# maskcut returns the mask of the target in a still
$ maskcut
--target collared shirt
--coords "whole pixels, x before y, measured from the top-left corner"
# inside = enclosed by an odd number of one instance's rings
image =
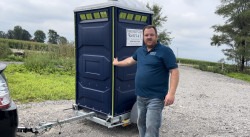
[[[137,96],[145,97],[150,98],[157,98],[164,99],[166,95],[168,90],[169,80],[169,70],[173,69],[178,67],[176,60],[176,58],[173,52],[170,48],[160,44],[161,43],[157,43],[157,44],[154,48],[149,51],[147,51],[147,47],[144,45],[136,50],[132,57],[133,57],[133,59],[137,61],[137,69],[135,79],[135,92]]]

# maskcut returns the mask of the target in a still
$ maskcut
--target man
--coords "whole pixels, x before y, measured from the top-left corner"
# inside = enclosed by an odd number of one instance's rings
[[[161,125],[162,113],[164,106],[168,106],[174,103],[175,95],[179,79],[179,74],[178,67],[175,56],[172,50],[168,47],[164,46],[157,42],[158,37],[156,28],[150,24],[143,29],[143,35],[144,45],[136,50],[132,57],[129,57],[119,62],[116,57],[113,62],[113,65],[121,67],[129,66],[137,63],[137,69],[135,79],[135,93],[137,97],[138,118],[137,123],[139,131],[140,137],[159,137],[159,130]],[[170,85],[169,82],[169,73],[170,75]]]

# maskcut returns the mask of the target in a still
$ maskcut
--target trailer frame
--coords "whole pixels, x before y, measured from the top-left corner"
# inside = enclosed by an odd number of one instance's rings
[[[50,129],[56,126],[60,126],[60,127],[64,124],[79,120],[86,119],[94,122],[107,127],[110,128],[116,127],[119,126],[126,126],[131,124],[132,123],[130,119],[131,115],[132,112],[125,113],[121,115],[119,115],[115,117],[109,116],[105,119],[98,117],[97,113],[92,111],[88,112],[83,110],[84,109],[79,109],[78,105],[77,104],[73,104],[72,107],[73,113],[74,111],[75,116],[61,120],[56,120],[52,122],[42,123],[41,122],[38,126],[31,128],[33,127],[19,127],[17,128],[17,132],[23,132],[25,133],[30,132],[35,134],[39,134],[49,130]]]

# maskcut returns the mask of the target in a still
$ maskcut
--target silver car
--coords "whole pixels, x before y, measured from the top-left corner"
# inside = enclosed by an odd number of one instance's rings
[[[0,63],[0,136],[3,137],[15,137],[16,135],[17,128],[18,124],[18,117],[17,108],[16,104],[12,101],[10,95],[7,81],[5,76],[4,73],[3,73],[6,67],[6,65]]]

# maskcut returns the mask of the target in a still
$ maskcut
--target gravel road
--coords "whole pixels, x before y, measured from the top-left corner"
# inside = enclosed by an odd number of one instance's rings
[[[202,71],[188,67],[180,66],[180,81],[176,96],[175,103],[169,107],[165,107],[163,113],[163,121],[160,133],[162,137],[250,137],[250,83],[234,79],[218,74]],[[62,127],[56,127],[42,134],[37,135],[35,136],[48,137],[138,137],[138,132],[136,126],[132,125],[125,127],[118,127],[110,129],[87,120],[81,120],[70,123],[72,124],[63,124]],[[71,107],[74,102],[73,100],[64,100],[60,101],[50,101],[39,103],[34,103],[18,105],[19,111],[19,126],[37,126],[39,122],[46,121],[46,122],[58,119],[60,120],[68,117],[73,116],[72,110],[63,110]],[[18,133],[18,137],[30,137],[36,135],[29,133]]]

